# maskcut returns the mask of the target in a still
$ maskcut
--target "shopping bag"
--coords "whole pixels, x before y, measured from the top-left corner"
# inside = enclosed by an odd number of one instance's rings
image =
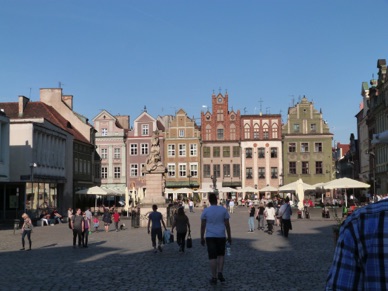
[[[166,229],[164,232],[163,237],[163,243],[165,244],[169,244],[170,242],[170,238],[171,234],[170,230]]]
[[[192,248],[192,240],[190,232],[189,234],[186,241],[186,247],[188,248]]]

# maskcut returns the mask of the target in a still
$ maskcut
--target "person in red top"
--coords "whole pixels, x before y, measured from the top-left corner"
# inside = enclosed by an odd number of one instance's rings
[[[115,210],[113,216],[113,220],[115,225],[116,231],[117,232],[118,232],[118,228],[120,227],[118,227],[120,219],[120,215],[117,210]]]

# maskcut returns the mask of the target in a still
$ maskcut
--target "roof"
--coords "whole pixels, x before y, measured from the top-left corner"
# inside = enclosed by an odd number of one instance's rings
[[[51,106],[41,102],[27,102],[24,108],[23,114],[20,118],[18,111],[19,106],[18,102],[7,102],[5,103],[0,103],[0,108],[2,108],[6,114],[10,119],[24,119],[43,118],[49,122],[55,125],[69,133],[73,135],[74,139],[78,141],[90,144],[90,143],[77,129],[73,128],[70,122],[66,119]]]

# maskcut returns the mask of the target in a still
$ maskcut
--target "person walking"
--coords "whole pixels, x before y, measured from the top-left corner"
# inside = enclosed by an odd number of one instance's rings
[[[109,231],[109,227],[112,222],[112,220],[109,210],[109,208],[105,208],[104,206],[104,211],[102,219],[103,223],[104,221],[104,226],[105,232],[108,232]]]
[[[93,219],[93,226],[96,234],[98,232],[99,224],[99,219],[97,215],[95,215]]]
[[[289,231],[291,228],[292,230],[291,219],[292,211],[291,207],[289,203],[289,197],[286,197],[284,202],[281,206],[278,213],[278,219],[280,220],[281,232],[284,237],[288,237]]]
[[[189,205],[189,211],[192,213],[194,213],[194,204],[193,200],[190,199],[188,203]]]
[[[258,230],[264,230],[264,223],[265,219],[264,216],[264,212],[265,208],[263,203],[261,202],[259,205],[256,217],[258,221]]]
[[[117,233],[119,229],[120,215],[118,212],[118,210],[115,210],[113,216],[113,221],[115,225],[115,229]]]
[[[229,213],[234,213],[234,205],[235,207],[234,199],[231,199],[229,203]]]
[[[384,199],[379,201],[358,209],[347,218],[341,226],[332,264],[329,271],[326,283],[325,290],[388,290],[388,270],[387,266],[388,244],[387,236],[388,214],[388,199]]]
[[[174,232],[174,228],[176,228],[177,234],[177,243],[179,247],[179,252],[184,252],[185,248],[185,242],[187,231],[188,230],[190,235],[190,232],[191,234],[189,219],[185,213],[183,207],[179,207],[178,210],[177,214],[175,215],[174,220],[172,226],[172,233]]]
[[[248,223],[249,228],[248,232],[251,233],[255,232],[254,231],[255,225],[254,226],[254,221],[255,211],[256,213],[253,203],[250,206],[249,210],[249,214]]]
[[[88,246],[88,240],[90,225],[90,221],[87,216],[86,211],[84,214],[83,212],[84,224],[84,231],[82,233],[82,246],[85,248],[89,247]]]
[[[272,235],[273,231],[274,224],[275,220],[275,214],[276,212],[274,206],[273,208],[273,203],[272,201],[268,203],[267,206],[264,211],[264,215],[266,219],[268,227],[268,234]]]
[[[25,250],[25,237],[26,235],[29,242],[29,248],[26,250],[30,251],[32,246],[31,236],[32,230],[33,227],[32,222],[28,215],[25,213],[23,213],[22,216],[23,220],[24,220],[22,228],[22,248],[19,250]]]
[[[73,248],[75,248],[77,239],[78,237],[78,246],[81,247],[82,247],[82,235],[84,231],[84,219],[82,215],[81,214],[81,210],[79,207],[76,211],[76,213],[72,218],[71,222],[71,226],[73,231]]]
[[[163,224],[164,230],[167,230],[166,226],[163,219],[163,215],[159,212],[157,211],[158,207],[155,203],[152,207],[153,211],[149,214],[148,227],[147,225],[148,234],[152,233],[151,234],[151,240],[153,248],[155,253],[157,252],[156,245],[156,237],[158,237],[158,249],[161,253],[162,251],[162,226]],[[152,221],[152,227],[150,232],[150,227]]]
[[[228,244],[232,243],[230,223],[229,222],[230,216],[226,208],[217,205],[217,197],[214,193],[210,193],[209,196],[210,207],[204,209],[201,215],[201,245],[203,246],[207,245],[208,256],[210,263],[211,273],[212,277],[210,280],[210,284],[215,285],[217,284],[217,278],[221,283],[226,281],[223,275],[224,261],[226,240],[225,231],[226,229]],[[206,233],[206,241],[205,238],[205,231]]]

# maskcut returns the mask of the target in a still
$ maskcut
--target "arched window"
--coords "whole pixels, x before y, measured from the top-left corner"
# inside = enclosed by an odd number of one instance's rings
[[[253,138],[256,140],[260,138],[260,128],[258,123],[255,123],[254,125]]]
[[[246,139],[250,139],[250,128],[249,124],[245,124],[244,127],[244,138]]]

